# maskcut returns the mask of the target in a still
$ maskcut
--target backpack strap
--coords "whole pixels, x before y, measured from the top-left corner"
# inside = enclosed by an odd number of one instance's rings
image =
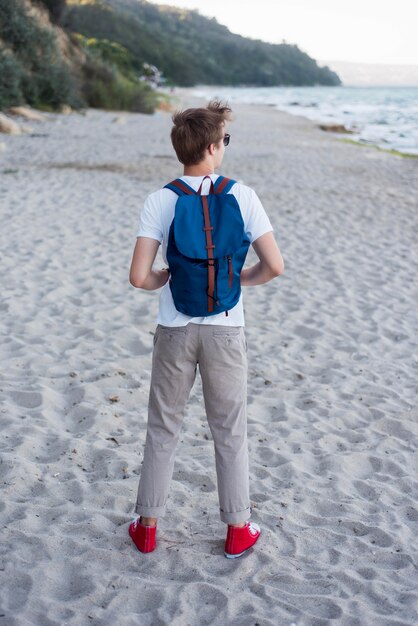
[[[186,183],[180,179],[175,179],[163,187],[171,190],[180,196],[187,195],[196,195],[196,192]]]
[[[227,193],[232,187],[236,182],[237,181],[221,176],[219,176],[216,181],[214,187],[215,192],[216,194]]]
[[[205,195],[201,195],[204,219],[204,228],[206,239],[206,246],[208,262],[208,311],[209,313],[213,312],[214,304],[215,282],[215,261],[213,251],[215,247],[212,240],[212,233],[213,227],[210,221],[210,216],[208,202],[208,197]]]
[[[209,194],[213,194],[214,192],[214,185],[212,180],[210,176],[208,175],[206,175],[202,180],[197,192],[198,195],[202,195],[202,190],[203,184],[206,179],[209,179],[210,183],[210,187]]]
[[[196,193],[200,195],[201,191],[201,186],[197,192],[186,183],[180,179],[175,179],[163,187],[171,190],[180,196],[185,195],[196,195]],[[219,175],[214,185],[212,182],[210,192],[211,193],[215,192],[216,194],[227,193],[232,187],[236,182],[236,181]]]
[[[214,305],[215,283],[215,261],[213,251],[215,247],[213,243],[212,236],[213,227],[210,221],[210,214],[207,194],[206,196],[202,194],[202,187],[205,180],[209,178],[210,184],[209,194],[214,194],[214,185],[212,179],[208,175],[203,178],[198,190],[197,193],[201,198],[204,221],[204,225],[203,229],[205,233],[208,264],[208,288],[207,292],[208,298],[208,311],[209,313],[213,312]]]

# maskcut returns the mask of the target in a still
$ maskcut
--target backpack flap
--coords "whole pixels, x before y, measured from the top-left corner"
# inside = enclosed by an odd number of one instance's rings
[[[213,251],[213,258],[219,258],[231,255],[242,246],[244,225],[240,209],[236,199],[232,194],[211,194],[207,196],[208,201],[211,227],[213,227],[212,238],[215,244]],[[174,222],[174,236],[177,248],[181,254],[189,258],[207,260],[206,237],[204,227],[204,219],[201,196],[195,195],[180,196],[176,204]]]

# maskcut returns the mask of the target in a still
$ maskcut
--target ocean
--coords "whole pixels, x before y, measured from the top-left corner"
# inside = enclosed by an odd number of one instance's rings
[[[343,86],[339,87],[272,87],[264,88],[199,86],[193,91],[197,95],[209,98],[215,96],[228,100],[232,105],[234,102],[267,104],[295,115],[300,115],[319,122],[342,124],[348,129],[354,131],[350,138],[363,144],[369,144],[410,154],[418,155],[418,87],[400,87],[396,86],[384,87]]]

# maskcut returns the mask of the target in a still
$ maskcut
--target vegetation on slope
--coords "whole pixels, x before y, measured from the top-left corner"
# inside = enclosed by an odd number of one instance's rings
[[[91,106],[103,108],[153,112],[158,102],[158,94],[140,78],[144,71],[144,64],[153,64],[164,73],[169,85],[190,86],[198,83],[226,85],[340,85],[339,77],[327,68],[320,68],[316,62],[294,45],[283,44],[275,45],[249,39],[233,34],[214,19],[205,18],[196,11],[186,11],[174,7],[154,5],[144,0],[0,0],[0,109],[23,103],[42,108],[57,109],[65,103],[73,107]]]
[[[56,109],[61,103],[67,103],[77,107],[80,103],[75,84],[74,76],[65,60],[53,28],[50,23],[47,15],[24,0],[0,0],[0,108],[14,104],[25,102],[35,106],[46,105]]]
[[[75,108],[87,106],[111,109],[125,109],[150,113],[154,111],[159,97],[149,86],[139,80],[127,51],[116,43],[103,42],[98,45],[80,36],[67,35],[64,31],[52,22],[60,22],[66,7],[65,0],[45,0],[41,3],[33,3],[28,0],[0,0],[0,109],[19,104],[26,103],[35,107],[53,110],[67,104]],[[125,53],[130,62],[120,62]]]
[[[81,33],[87,37],[103,38],[120,43],[131,53],[137,65],[147,62],[154,64],[162,71],[170,83],[185,86],[200,84],[271,86],[280,85],[340,85],[340,78],[328,68],[320,68],[316,62],[296,46],[283,43],[275,45],[242,37],[234,34],[214,19],[208,19],[197,12],[166,6],[154,5],[144,0],[70,0],[63,23],[69,30]]]

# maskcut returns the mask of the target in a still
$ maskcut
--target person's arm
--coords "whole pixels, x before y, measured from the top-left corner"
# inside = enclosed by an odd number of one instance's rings
[[[267,232],[254,241],[252,245],[260,261],[249,268],[241,270],[241,286],[253,286],[265,283],[278,276],[284,272],[284,264],[283,259],[272,232]]]
[[[135,287],[150,290],[154,290],[160,288],[168,281],[169,273],[167,270],[156,270],[152,269],[153,264],[157,253],[160,242],[154,239],[146,237],[138,237],[136,243],[131,264],[129,278],[131,284]]]

